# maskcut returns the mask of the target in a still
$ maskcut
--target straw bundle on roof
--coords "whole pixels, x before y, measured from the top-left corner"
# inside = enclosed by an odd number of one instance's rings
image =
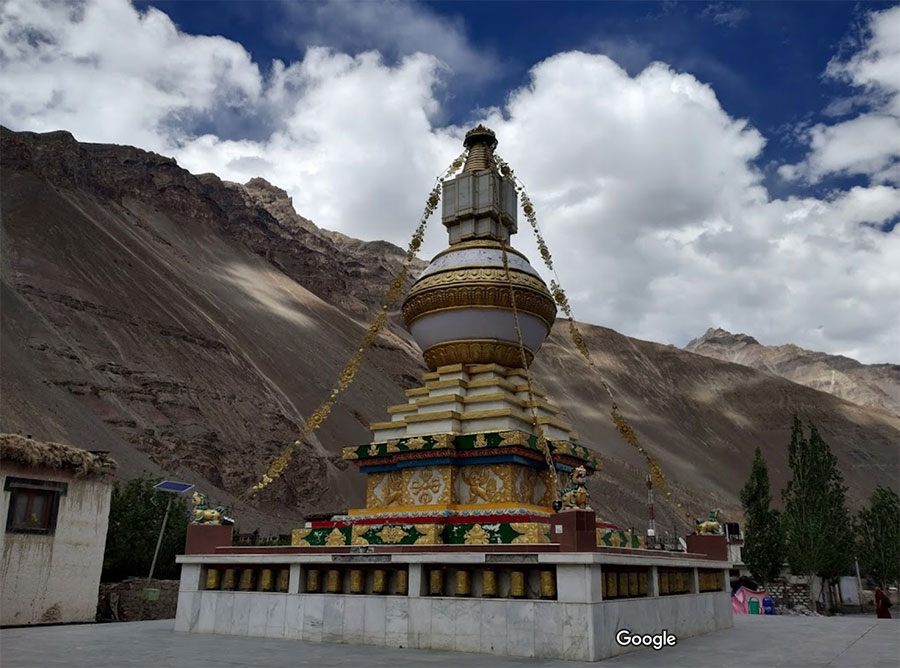
[[[15,434],[0,434],[0,460],[15,462],[25,466],[73,472],[76,477],[97,477],[111,474],[116,466],[116,462],[104,454],[91,452],[60,443],[38,441]]]

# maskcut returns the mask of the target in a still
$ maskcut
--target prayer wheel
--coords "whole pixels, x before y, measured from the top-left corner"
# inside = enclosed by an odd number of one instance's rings
[[[373,579],[372,594],[384,594],[386,591],[386,581],[387,583],[386,571],[381,569],[376,569],[373,573]]]
[[[440,569],[434,569],[430,571],[429,578],[429,594],[435,596],[439,596],[443,594],[444,580],[444,572]]]
[[[484,570],[482,573],[482,596],[487,597],[497,597],[498,592],[496,572],[491,570]]]
[[[510,598],[523,598],[526,596],[525,585],[525,575],[523,571],[511,571],[510,576]]]
[[[469,571],[460,570],[456,572],[455,579],[455,596],[471,596],[471,575]]]
[[[604,598],[615,598],[618,596],[617,579],[617,574],[613,572],[607,572],[605,575],[605,585]]]
[[[274,590],[274,584],[273,569],[262,569],[260,577],[260,591],[266,592],[270,592]]]
[[[321,578],[320,571],[316,569],[308,569],[306,572],[306,593],[318,593],[321,589]]]
[[[638,580],[639,586],[638,591],[639,595],[648,595],[648,575],[645,571],[638,574]]]
[[[225,569],[223,579],[222,585],[222,589],[225,590],[231,591],[235,590],[237,582],[237,570],[233,568]]]
[[[408,591],[408,571],[404,570],[398,570],[396,576],[396,595],[407,595]]]
[[[326,593],[341,593],[342,590],[341,575],[340,571],[332,569],[327,571],[326,576]]]
[[[278,569],[277,587],[277,591],[282,592],[287,592],[289,587],[290,573],[290,569]]]
[[[545,570],[540,572],[540,592],[541,598],[548,599],[554,599],[556,596],[556,590],[555,573],[549,570]]]
[[[210,590],[215,590],[219,589],[220,585],[220,572],[218,568],[214,568],[207,569],[205,589]]]
[[[251,591],[254,589],[255,579],[255,573],[253,569],[242,569],[240,574],[239,585],[239,591]]]
[[[364,572],[358,569],[350,570],[350,594],[360,594],[364,593],[365,581]]]
[[[639,596],[638,572],[628,572],[628,592],[630,597],[634,597]]]
[[[670,591],[670,574],[667,572],[659,572],[659,594],[668,594]]]

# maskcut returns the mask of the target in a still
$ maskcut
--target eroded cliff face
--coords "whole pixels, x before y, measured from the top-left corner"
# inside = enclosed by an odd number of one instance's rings
[[[257,178],[242,186],[188,173],[170,159],[130,147],[79,144],[67,133],[15,133],[4,130],[0,136],[2,216],[2,337],[0,347],[0,429],[112,452],[124,478],[146,472],[196,483],[218,503],[232,505],[241,529],[288,529],[307,513],[341,510],[362,504],[364,480],[338,458],[342,446],[369,442],[368,423],[385,419],[385,406],[405,401],[403,390],[414,385],[425,370],[420,353],[394,317],[365,360],[356,382],[337,404],[331,417],[298,453],[284,476],[251,502],[238,498],[284,446],[295,439],[303,420],[324,398],[361,338],[404,254],[386,242],[363,242],[320,229],[294,212],[287,193]],[[777,491],[787,477],[786,450],[792,413],[815,420],[841,462],[854,500],[867,496],[875,483],[897,487],[899,419],[745,367],[630,338],[604,328],[585,326],[586,338],[624,413],[662,466],[679,499],[696,515],[718,505],[734,518],[738,510],[737,492],[749,473],[753,449],[760,444],[769,458]],[[606,519],[642,528],[646,517],[643,461],[614,432],[608,416],[609,403],[596,375],[581,360],[559,324],[536,360],[535,376],[606,465],[592,482],[593,504]],[[683,519],[684,513],[661,501],[656,508],[661,528]]]
[[[762,345],[754,338],[745,334],[734,334],[719,328],[710,328],[704,335],[688,343],[685,350],[717,359],[733,362],[776,374],[794,382],[826,392],[860,405],[900,416],[900,364],[863,364],[848,357],[807,350],[792,344],[773,346]]]

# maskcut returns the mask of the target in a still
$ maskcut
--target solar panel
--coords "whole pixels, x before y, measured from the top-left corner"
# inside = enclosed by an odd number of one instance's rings
[[[195,485],[191,484],[173,481],[163,481],[153,486],[156,489],[164,492],[179,493],[183,493],[192,489]]]

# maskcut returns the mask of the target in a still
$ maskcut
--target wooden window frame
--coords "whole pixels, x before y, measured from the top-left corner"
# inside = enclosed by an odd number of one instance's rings
[[[58,516],[60,498],[67,494],[68,483],[63,482],[13,477],[7,477],[4,486],[4,491],[10,492],[6,526],[6,533],[13,533],[47,535],[54,534]],[[28,526],[16,526],[15,521],[15,509],[17,499],[22,495],[34,496],[38,494],[47,497],[47,503],[40,527]]]

